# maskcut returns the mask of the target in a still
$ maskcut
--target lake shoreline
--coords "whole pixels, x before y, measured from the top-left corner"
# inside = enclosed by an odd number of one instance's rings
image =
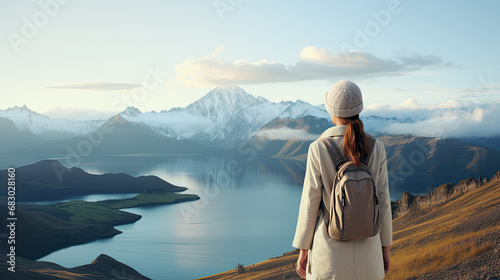
[[[143,216],[120,210],[125,208],[150,207],[194,201],[200,199],[198,195],[174,193],[159,189],[144,191],[131,198],[106,200],[93,202],[73,201],[45,205],[31,204],[19,204],[17,211],[18,217],[23,220],[19,230],[17,252],[19,256],[37,260],[59,250],[73,246],[83,244],[102,239],[111,238],[123,232],[114,227],[138,222]],[[34,234],[37,238],[33,239]]]

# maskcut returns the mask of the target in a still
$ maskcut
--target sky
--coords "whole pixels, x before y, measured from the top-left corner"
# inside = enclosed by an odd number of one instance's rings
[[[89,119],[107,117],[132,105],[143,111],[158,111],[187,106],[217,86],[238,85],[254,96],[262,96],[274,102],[300,99],[315,105],[324,104],[324,94],[332,84],[341,79],[351,80],[359,85],[363,93],[365,108],[379,111],[397,107],[401,110],[457,104],[471,107],[500,102],[500,38],[498,34],[500,1],[295,1],[193,0],[189,1],[65,0],[2,0],[0,4],[0,81],[1,109],[22,105],[51,117]]]

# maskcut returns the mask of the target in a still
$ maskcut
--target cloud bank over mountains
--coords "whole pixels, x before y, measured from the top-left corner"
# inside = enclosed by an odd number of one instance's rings
[[[454,100],[450,100],[437,105],[428,105],[420,104],[413,99],[409,99],[402,103],[397,105],[374,104],[367,106],[361,115],[367,116],[372,115],[384,117],[394,117],[403,120],[407,118],[412,120],[409,122],[393,123],[385,127],[381,127],[381,133],[390,134],[410,134],[427,137],[485,137],[500,136],[500,125],[497,124],[500,119],[500,102],[476,104]]]
[[[212,86],[242,84],[255,84],[312,80],[329,80],[344,77],[370,77],[383,76],[406,75],[430,67],[449,67],[454,65],[450,62],[445,63],[439,56],[431,55],[423,55],[413,52],[400,52],[389,58],[380,58],[371,53],[363,51],[346,51],[339,53],[333,53],[325,49],[312,46],[304,47],[298,55],[299,61],[294,65],[287,65],[280,62],[263,60],[254,62],[244,59],[233,61],[222,60],[220,56],[224,47],[220,44],[213,54],[199,59],[188,59],[176,67],[177,79],[189,86]]]
[[[317,139],[321,135],[317,134],[312,134],[305,130],[299,129],[295,129],[287,127],[280,127],[282,128],[270,129],[266,129],[260,130],[256,132],[251,135],[259,138],[263,138],[271,140],[288,140],[292,139],[302,141],[313,141]]]

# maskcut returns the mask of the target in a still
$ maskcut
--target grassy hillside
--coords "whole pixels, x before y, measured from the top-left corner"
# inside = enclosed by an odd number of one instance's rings
[[[65,211],[69,214],[68,220],[72,222],[79,223],[108,223],[112,225],[118,225],[130,223],[134,222],[140,219],[142,216],[131,213],[109,208],[104,206],[99,205],[95,203],[83,201],[71,201],[60,204],[56,204],[55,207]]]
[[[140,219],[140,215],[135,214],[118,210],[119,209],[155,205],[178,203],[180,202],[198,200],[200,196],[189,194],[179,194],[170,192],[160,189],[147,190],[131,198],[121,199],[116,199],[93,202],[79,201],[72,201],[50,205],[38,206],[30,206],[37,209],[29,209],[32,211],[42,212],[55,215],[54,207],[67,213],[67,217],[62,219],[78,223],[107,223],[115,226],[134,222]]]
[[[500,238],[500,180],[496,180],[484,186],[464,194],[449,202],[432,208],[413,212],[398,218],[393,221],[394,242],[391,251],[392,268],[386,279],[406,279],[412,277],[416,279],[443,279],[468,275],[472,278],[483,278],[487,276],[500,275],[499,262],[500,253],[498,249]],[[476,266],[479,262],[482,266]]]
[[[497,279],[500,274],[500,178],[485,185],[454,198],[450,201],[423,209],[414,211],[393,220],[393,233],[394,240],[391,250],[391,269],[385,279]],[[200,279],[208,280],[223,279],[300,279],[296,274],[294,265],[298,256],[298,252],[294,251],[283,256],[245,267],[245,273],[239,274],[236,269]]]
[[[200,196],[189,194],[180,194],[169,192],[165,190],[161,189],[155,189],[151,190],[147,190],[131,198],[123,199],[119,199],[107,200],[96,202],[94,204],[105,207],[113,209],[119,209],[135,207],[156,205],[163,204],[169,204],[181,202],[186,201],[198,200]]]

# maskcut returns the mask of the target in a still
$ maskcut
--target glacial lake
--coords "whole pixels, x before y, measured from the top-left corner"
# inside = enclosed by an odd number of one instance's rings
[[[207,276],[232,269],[240,263],[248,265],[266,260],[294,249],[291,245],[295,229],[302,188],[304,163],[274,159],[259,160],[248,157],[239,158],[210,156],[184,157],[144,156],[123,156],[119,157],[85,157],[76,165],[86,171],[95,174],[123,172],[134,176],[145,175],[155,175],[173,184],[190,188],[183,193],[197,194],[202,198],[198,201],[169,205],[123,209],[143,216],[140,220],[134,223],[115,227],[123,233],[110,238],[100,240],[59,250],[38,260],[54,262],[66,267],[73,267],[91,263],[99,254],[104,253],[132,267],[142,274],[153,279],[191,279]],[[133,196],[133,194],[120,194],[116,195],[95,195],[76,198],[90,201]],[[57,158],[64,166],[73,166],[64,158]]]

